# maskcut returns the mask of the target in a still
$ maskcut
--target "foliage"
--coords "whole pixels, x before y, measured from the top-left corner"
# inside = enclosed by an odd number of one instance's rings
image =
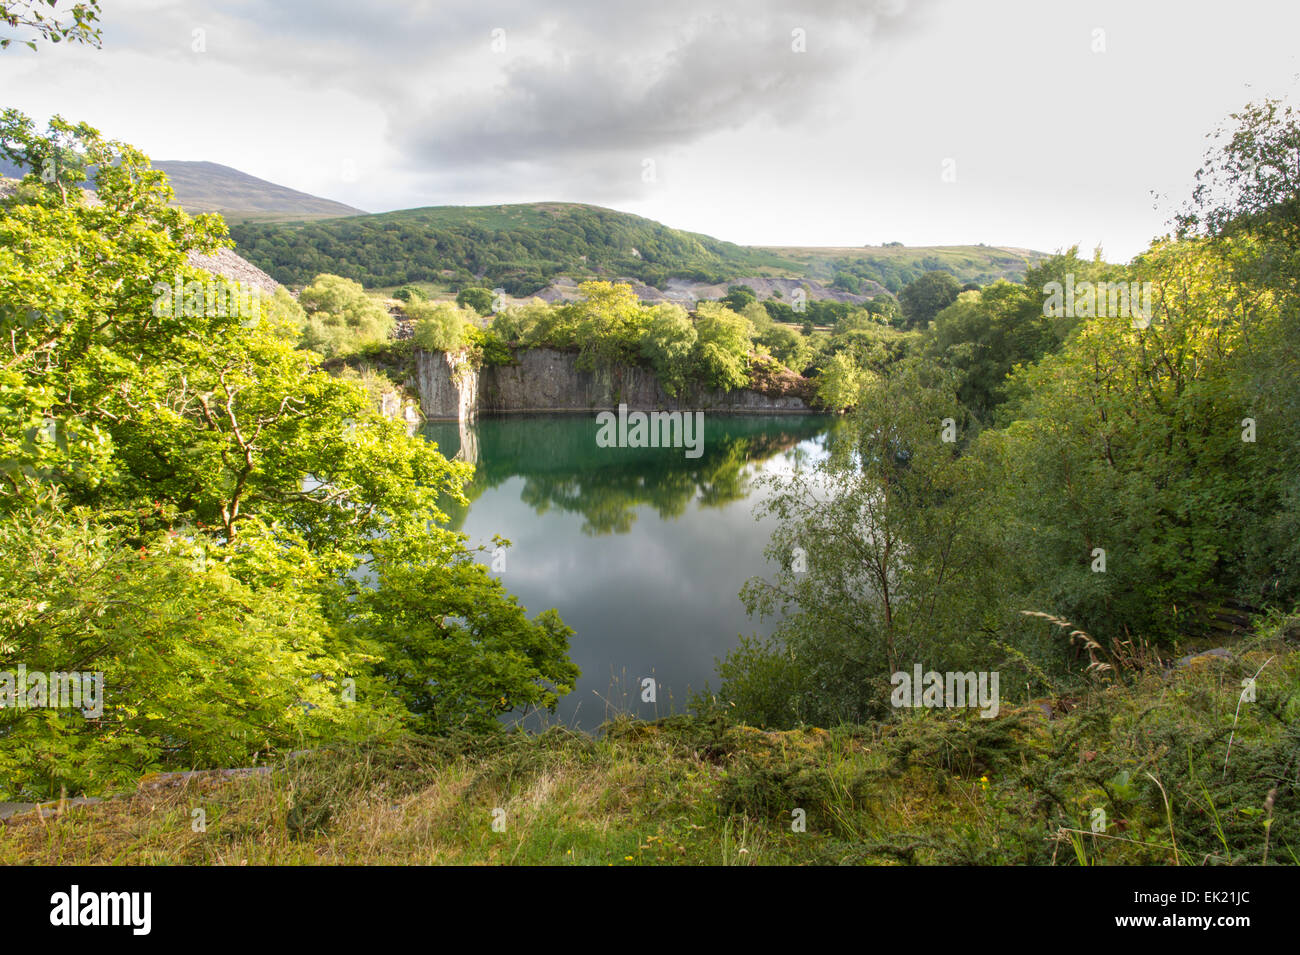
[[[43,137],[23,118],[7,113],[0,137],[32,157],[60,155],[60,179],[29,175],[0,215],[0,326],[9,354],[0,373],[0,529],[8,588],[0,646],[0,673],[18,668],[102,666],[107,694],[106,721],[94,724],[75,711],[24,711],[0,731],[21,743],[21,754],[51,754],[5,793],[48,796],[64,784],[94,792],[129,783],[145,769],[250,763],[261,754],[363,727],[381,735],[408,723],[428,730],[481,721],[501,698],[543,705],[572,683],[565,627],[551,614],[530,623],[499,585],[475,585],[478,654],[435,666],[431,630],[421,648],[404,641],[413,594],[401,589],[418,578],[424,614],[451,619],[451,583],[472,584],[463,537],[449,530],[439,501],[457,500],[471,473],[375,410],[363,388],[322,371],[315,354],[294,348],[296,311],[283,296],[261,298],[254,316],[210,308],[183,315],[157,305],[157,281],[219,282],[186,264],[190,250],[211,252],[225,241],[222,220],[175,209],[165,180],[138,151],[56,118]],[[313,321],[335,318],[339,329],[365,328],[373,305],[355,283],[326,276],[302,294]],[[431,709],[408,710],[377,668],[391,654],[402,656],[404,674],[422,665],[421,652],[455,691]],[[99,202],[92,204],[75,184],[79,168],[96,165]]]
[[[461,290],[457,295],[455,300],[457,305],[463,308],[471,308],[480,315],[489,315],[494,311],[495,293],[490,289],[478,287],[469,287]]]
[[[939,312],[954,302],[961,291],[961,284],[947,271],[932,270],[926,272],[901,290],[899,298],[905,328],[925,328]]]
[[[821,406],[831,410],[840,411],[851,409],[858,406],[868,382],[868,376],[849,353],[841,351],[833,354],[827,366],[823,368],[817,379],[817,401]]]
[[[715,303],[701,302],[697,311],[696,328],[695,361],[700,377],[707,386],[720,389],[732,390],[745,387],[748,382],[747,364],[752,332],[748,320],[732,311]]]
[[[675,397],[685,385],[692,372],[692,358],[697,338],[695,325],[680,305],[660,304],[650,309],[647,324],[639,346],[641,356],[649,362],[665,392],[671,397]]]
[[[0,22],[11,28],[34,31],[34,37],[21,41],[34,51],[37,47],[37,41],[80,43],[100,47],[103,33],[99,25],[100,0],[80,0],[71,6],[69,18],[63,18],[55,8],[60,0],[5,0],[0,6]],[[8,48],[15,38],[0,38],[0,49]]]
[[[308,316],[302,335],[302,346],[319,352],[327,357],[354,350],[364,344],[385,341],[391,333],[394,320],[380,302],[368,296],[360,284],[336,275],[321,274],[300,293],[298,301]]]
[[[790,266],[791,262],[774,254],[667,227],[653,221],[599,207],[562,203],[538,203],[508,206],[474,207],[437,207],[299,223],[242,223],[231,226],[240,254],[285,284],[303,284],[321,272],[343,275],[371,288],[415,282],[451,280],[469,285],[490,284],[513,296],[531,296],[560,275],[586,279],[634,278],[659,287],[673,277],[712,283],[765,268]]]
[[[414,323],[414,343],[418,347],[434,351],[456,351],[467,343],[469,329],[475,326],[469,315],[475,315],[471,310],[468,316],[465,310],[458,306],[443,302],[416,301],[407,305],[406,314]]]
[[[767,553],[780,569],[773,580],[751,579],[740,593],[749,613],[779,620],[770,643],[747,642],[718,668],[725,678],[719,696],[735,705],[737,718],[765,725],[858,722],[881,715],[890,674],[923,658],[928,668],[964,662],[978,655],[969,635],[952,624],[970,613],[981,614],[990,595],[982,575],[987,561],[966,475],[970,466],[942,436],[943,420],[958,413],[950,379],[930,380],[927,370],[915,362],[902,362],[891,372],[865,381],[847,439],[816,466],[765,479],[769,490],[758,510],[778,523]]]

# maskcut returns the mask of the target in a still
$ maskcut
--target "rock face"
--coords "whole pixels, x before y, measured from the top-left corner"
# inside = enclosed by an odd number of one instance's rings
[[[690,389],[675,399],[666,395],[652,371],[629,365],[587,372],[577,368],[577,354],[541,348],[521,351],[514,366],[489,366],[474,371],[457,356],[439,352],[416,351],[417,377],[422,413],[430,420],[469,420],[480,412],[582,412],[613,409],[624,403],[631,410],[703,410],[718,413],[805,413],[811,410],[801,397],[773,397],[750,390],[726,391],[700,388]]]
[[[460,356],[451,353],[433,352],[417,349],[415,353],[416,361],[416,378],[422,413],[427,420],[471,420],[478,413],[479,372],[469,367]]]

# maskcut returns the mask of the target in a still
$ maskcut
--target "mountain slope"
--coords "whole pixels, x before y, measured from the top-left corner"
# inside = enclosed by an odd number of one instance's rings
[[[389,287],[411,282],[489,285],[517,296],[534,294],[559,278],[631,278],[664,291],[673,278],[718,285],[746,277],[823,280],[848,293],[870,295],[880,290],[873,283],[895,290],[931,267],[949,270],[962,282],[1020,277],[1040,253],[978,246],[901,249],[778,249],[747,247],[668,227],[649,219],[601,207],[572,203],[545,202],[483,207],[440,206],[310,222],[234,223],[230,229],[242,255],[284,284],[302,285],[324,271],[351,278],[369,287]],[[879,262],[866,261],[885,251]]]
[[[364,215],[362,210],[273,183],[217,163],[197,161],[173,161],[160,160],[151,162],[153,167],[165,173],[176,196],[176,203],[191,213],[220,212],[230,221],[249,219],[267,220],[284,219],[299,219]],[[0,177],[22,179],[26,170],[0,158]]]
[[[181,206],[190,212],[221,212],[227,219],[250,218],[296,218],[365,215],[363,211],[332,200],[322,198],[270,182],[217,163],[188,161],[162,161],[153,161],[153,166],[166,174]]]

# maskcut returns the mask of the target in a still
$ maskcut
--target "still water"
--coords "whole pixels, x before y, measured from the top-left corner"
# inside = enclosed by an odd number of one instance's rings
[[[776,569],[765,556],[773,524],[755,518],[759,476],[806,465],[822,457],[832,420],[822,415],[705,416],[703,455],[689,459],[682,448],[610,448],[598,446],[595,414],[488,416],[471,425],[428,423],[422,433],[449,457],[459,454],[476,465],[475,480],[466,490],[470,506],[449,508],[453,527],[468,535],[470,546],[486,545],[480,561],[491,566],[494,534],[510,540],[502,570],[493,573],[532,615],[553,606],[572,630],[570,656],[583,672],[576,688],[545,721],[591,730],[618,711],[649,718],[684,711],[692,693],[717,684],[715,661],[736,645],[738,634],[770,634],[775,621],[749,618],[737,594],[750,576],[771,577]],[[656,680],[656,702],[642,702],[642,679]]]

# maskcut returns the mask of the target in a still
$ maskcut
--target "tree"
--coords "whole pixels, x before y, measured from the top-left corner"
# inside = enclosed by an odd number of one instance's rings
[[[821,406],[831,410],[841,411],[857,407],[860,401],[869,376],[859,367],[850,354],[843,352],[836,352],[817,378],[817,401]]]
[[[471,308],[480,315],[489,315],[494,311],[495,295],[492,290],[486,288],[470,287],[461,290],[456,297],[456,304],[464,308]]]
[[[924,328],[943,309],[955,301],[961,290],[961,285],[952,275],[945,271],[934,270],[926,272],[902,289],[899,298],[906,328]]]
[[[1220,144],[1211,150],[1194,176],[1197,183],[1189,203],[1176,220],[1180,235],[1221,235],[1231,232],[1252,231],[1282,239],[1293,246],[1300,231],[1300,113],[1273,98],[1258,104],[1250,104],[1231,116],[1236,128],[1220,127],[1212,136]]]
[[[747,305],[757,302],[757,295],[751,287],[744,285],[733,285],[728,288],[728,293],[719,302],[736,313],[743,313]]]
[[[35,51],[38,39],[54,43],[64,41],[100,47],[102,40],[99,24],[100,0],[82,0],[72,5],[68,17],[63,17],[54,9],[61,0],[6,0],[0,4],[0,22],[11,28],[32,31],[34,35],[22,42]],[[8,48],[15,38],[0,38],[0,49]]]
[[[413,339],[417,347],[432,351],[456,351],[466,343],[469,328],[473,327],[470,319],[462,308],[446,303],[416,302],[408,306],[407,314],[415,323]]]
[[[359,283],[336,275],[321,274],[299,294],[299,302],[309,317],[302,336],[302,345],[328,356],[353,350],[364,344],[385,341],[391,333],[394,321],[383,305],[368,295]]]
[[[574,334],[580,349],[578,367],[589,369],[631,362],[636,355],[646,320],[645,310],[629,284],[603,281],[588,281],[578,286],[582,297],[572,305],[569,316],[574,325]]]
[[[34,174],[3,205],[0,234],[0,330],[7,352],[0,362],[0,575],[0,673],[32,659],[49,668],[102,670],[112,693],[101,717],[62,711],[0,720],[0,768],[26,760],[38,768],[20,774],[21,797],[57,795],[60,785],[100,789],[120,786],[152,768],[236,764],[310,740],[389,733],[406,723],[432,730],[475,724],[503,698],[521,705],[546,705],[572,684],[565,628],[550,614],[528,621],[503,589],[474,581],[464,537],[448,529],[441,501],[459,501],[471,471],[377,412],[362,387],[323,372],[316,355],[292,347],[292,311],[278,298],[262,298],[255,316],[206,307],[185,315],[159,305],[158,282],[201,290],[223,282],[188,265],[189,251],[211,252],[226,241],[219,217],[192,217],[169,205],[171,190],[140,152],[59,120],[52,130],[82,163],[98,165],[98,201]],[[476,602],[472,639],[445,625],[414,648],[405,630],[415,596],[401,589],[418,580],[429,620],[459,618],[454,588],[469,587]],[[395,687],[390,657],[409,675],[426,666],[459,687],[439,700],[435,717]],[[29,155],[48,154],[57,145],[20,120],[2,128]],[[354,283],[325,282],[307,299],[319,311],[355,301]],[[440,632],[460,649],[447,656],[427,642]]]
[[[976,526],[978,512],[966,461],[942,437],[944,418],[960,414],[950,382],[915,361],[868,380],[845,435],[816,466],[764,478],[766,493],[758,511],[778,523],[766,555],[780,568],[773,579],[751,578],[740,593],[749,614],[779,619],[771,641],[746,641],[719,666],[722,698],[735,704],[736,718],[771,726],[861,722],[884,715],[891,673],[922,661],[926,669],[956,669],[979,658],[984,651],[964,623],[981,616],[983,605],[1001,593],[982,578],[989,557]]]
[[[1006,377],[1016,365],[1031,363],[1059,344],[1041,307],[1041,295],[1031,288],[1000,280],[979,291],[963,292],[954,303],[939,312],[927,330],[924,348],[926,354],[956,370],[962,378],[958,393],[964,405],[982,422],[991,423],[993,412],[1006,399]]]
[[[691,360],[697,337],[696,328],[683,308],[672,304],[659,304],[650,309],[650,317],[640,344],[640,355],[649,361],[664,391],[671,397],[675,397],[684,386],[691,372]]]
[[[703,381],[710,387],[726,390],[733,390],[745,387],[748,383],[748,358],[751,348],[751,328],[747,319],[716,303],[701,302],[697,310],[696,325],[695,364]]]

